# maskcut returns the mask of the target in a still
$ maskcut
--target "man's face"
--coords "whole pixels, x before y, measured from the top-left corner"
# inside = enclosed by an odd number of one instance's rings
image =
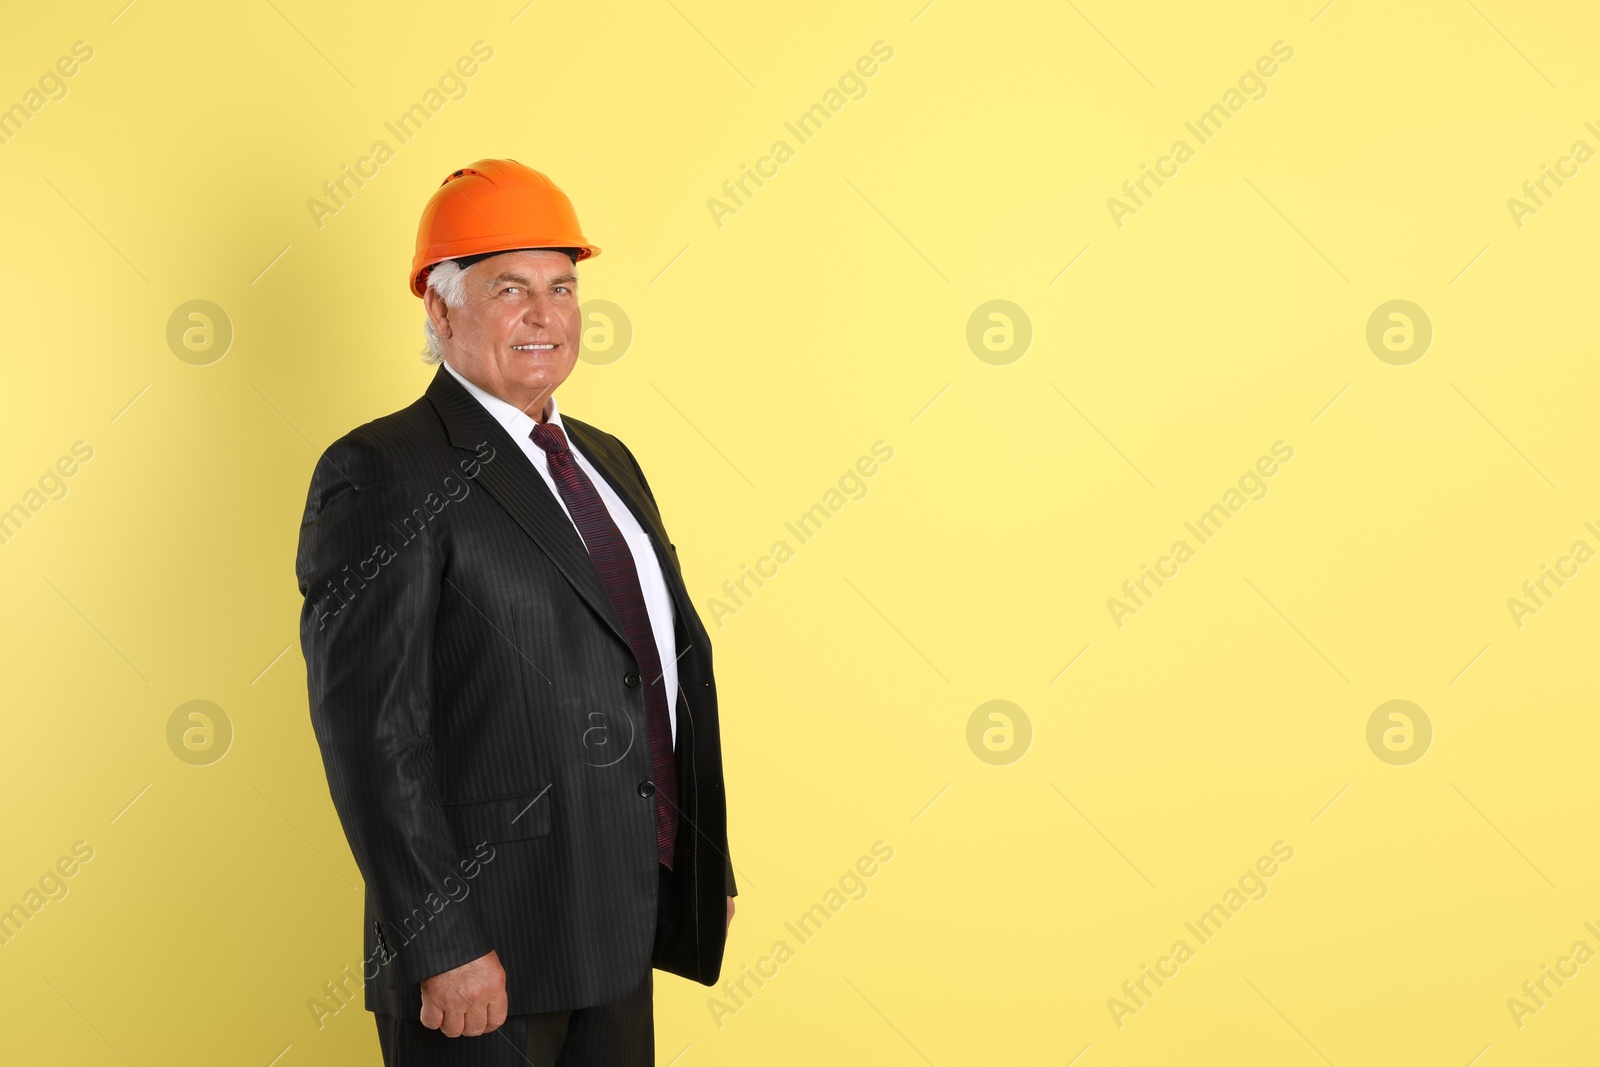
[[[427,312],[452,367],[483,389],[517,406],[538,421],[544,421],[547,397],[570,376],[578,356],[580,319],[574,262],[554,249],[506,252],[477,262],[465,271],[465,300],[461,308],[449,308],[435,290],[425,290]]]

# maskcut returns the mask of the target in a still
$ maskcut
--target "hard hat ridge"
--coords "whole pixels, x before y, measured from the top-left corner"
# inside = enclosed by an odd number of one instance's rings
[[[563,247],[544,249],[507,249],[484,252],[462,257],[456,257],[452,260],[464,269],[484,259],[507,252],[516,251],[547,250],[563,253],[573,260],[574,264],[583,256],[583,250],[579,248]]]

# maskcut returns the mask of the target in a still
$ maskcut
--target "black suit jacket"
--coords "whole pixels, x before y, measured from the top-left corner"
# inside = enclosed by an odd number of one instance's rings
[[[605,477],[651,536],[675,605],[679,677],[676,751],[681,819],[673,873],[659,879],[652,799],[642,795],[651,770],[643,685],[619,620],[581,539],[553,494],[504,428],[441,366],[422,399],[361,426],[329,446],[314,469],[295,564],[304,606],[300,624],[312,719],[335,807],[365,881],[366,1007],[404,1018],[420,1011],[420,981],[496,950],[505,969],[510,1013],[564,1010],[621,999],[652,966],[714,986],[724,953],[725,896],[736,893],[729,851],[711,641],[693,607],[651,490],[632,454],[616,437],[563,414],[570,441]]]

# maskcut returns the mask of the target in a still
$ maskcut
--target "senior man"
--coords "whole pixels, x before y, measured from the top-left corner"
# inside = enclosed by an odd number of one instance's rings
[[[576,264],[600,252],[583,237],[570,202],[544,175],[512,160],[485,160],[449,174],[424,209],[409,281],[426,306],[427,361],[441,363],[422,399],[353,430],[326,449],[312,475],[296,559],[311,715],[336,810],[365,881],[366,1008],[374,1012],[387,1065],[645,1065],[654,1063],[653,967],[713,986],[718,979],[736,888],[728,852],[717,699],[709,637],[692,605],[653,494],[634,456],[618,438],[558,411],[554,393],[575,368],[581,331]]]

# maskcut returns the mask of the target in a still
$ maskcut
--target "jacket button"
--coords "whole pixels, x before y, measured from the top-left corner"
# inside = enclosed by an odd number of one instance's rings
[[[655,784],[651,781],[647,780],[639,783],[638,790],[640,797],[649,798],[653,796],[656,790]]]
[[[640,674],[636,671],[631,670],[626,672],[623,679],[626,686],[632,688],[638,687],[640,683]]]

